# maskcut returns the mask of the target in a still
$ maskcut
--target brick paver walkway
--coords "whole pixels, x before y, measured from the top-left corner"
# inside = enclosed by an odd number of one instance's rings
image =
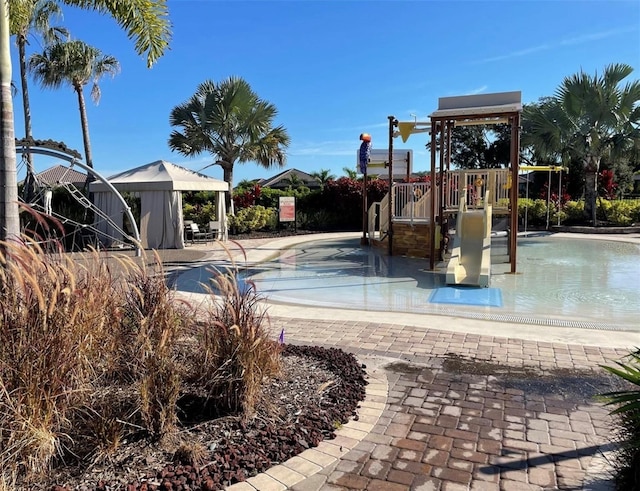
[[[349,489],[439,491],[473,490],[520,491],[610,489],[609,474],[601,472],[602,452],[609,450],[612,422],[607,410],[593,398],[594,394],[608,390],[607,378],[599,367],[629,354],[626,350],[559,344],[455,333],[392,324],[272,318],[273,327],[285,328],[288,342],[341,348],[355,354],[367,365],[373,384],[362,409],[360,420],[349,424],[338,433],[338,439],[295,458],[271,472],[229,488],[234,491],[291,489],[302,491]]]

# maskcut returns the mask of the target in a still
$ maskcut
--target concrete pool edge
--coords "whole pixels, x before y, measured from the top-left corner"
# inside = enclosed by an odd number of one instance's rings
[[[640,345],[640,336],[637,332],[595,330],[567,327],[544,326],[474,319],[453,316],[391,312],[378,312],[277,304],[263,301],[260,305],[271,318],[286,318],[306,320],[319,320],[361,323],[375,323],[408,326],[440,331],[542,342],[570,344],[617,349],[632,349]],[[208,294],[190,293],[177,291],[178,297],[197,306],[204,305],[210,300]]]

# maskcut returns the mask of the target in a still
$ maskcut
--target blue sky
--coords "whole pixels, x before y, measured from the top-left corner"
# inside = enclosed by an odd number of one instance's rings
[[[86,89],[89,126],[95,169],[105,176],[161,159],[198,171],[217,159],[206,153],[192,159],[171,151],[167,143],[170,132],[169,117],[171,109],[187,100],[201,82],[237,76],[244,78],[260,97],[279,108],[275,123],[285,127],[291,138],[285,167],[311,172],[327,169],[337,177],[344,175],[343,167],[355,168],[360,132],[371,133],[373,149],[387,149],[389,114],[403,121],[427,121],[441,97],[521,90],[523,104],[553,94],[564,78],[582,70],[592,75],[611,63],[629,63],[635,70],[630,79],[640,79],[640,1],[572,1],[568,0],[508,1],[393,1],[289,0],[273,1],[168,0],[173,36],[168,52],[149,70],[144,59],[134,53],[133,43],[111,18],[64,6],[64,18],[57,22],[67,27],[73,36],[120,60],[121,73],[100,82],[102,96],[99,105],[93,105]],[[77,100],[71,89],[45,90],[29,80],[34,138],[62,140],[70,147],[83,152]],[[405,144],[398,138],[394,146],[414,150],[414,171],[428,170],[427,134],[415,134]],[[252,164],[237,164],[234,169],[234,185],[241,180],[273,176],[281,169],[265,169]],[[16,137],[24,136],[21,97],[15,96]],[[41,171],[58,162],[38,155],[35,169]],[[214,165],[203,172],[222,180],[222,170]],[[16,53],[13,49],[14,81],[20,81]],[[43,49],[33,39],[28,53]]]

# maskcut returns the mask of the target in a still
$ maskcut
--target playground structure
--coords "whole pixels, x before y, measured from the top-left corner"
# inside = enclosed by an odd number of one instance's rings
[[[389,140],[387,166],[391,191],[380,201],[371,205],[364,220],[369,242],[373,247],[386,247],[389,255],[406,255],[429,258],[431,270],[435,270],[437,262],[443,260],[449,233],[449,223],[454,215],[460,216],[462,206],[467,214],[473,210],[489,210],[490,215],[500,215],[508,217],[508,257],[511,273],[516,273],[516,257],[518,221],[518,186],[521,103],[521,92],[500,93],[440,98],[437,110],[431,114],[428,122],[401,122],[389,115]],[[510,162],[508,169],[451,170],[452,129],[457,126],[486,125],[508,123],[511,127]],[[394,138],[401,136],[404,142],[414,133],[430,133],[431,163],[429,182],[413,183],[393,183],[394,166],[408,164],[397,158],[394,152]],[[464,224],[475,222],[473,218],[464,218]],[[481,260],[483,255],[472,254]],[[437,157],[440,164],[436,168]]]

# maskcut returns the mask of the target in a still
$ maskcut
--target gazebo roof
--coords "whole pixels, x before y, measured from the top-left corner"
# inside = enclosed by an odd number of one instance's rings
[[[227,182],[213,178],[163,160],[159,160],[154,162],[108,177],[109,182],[118,190],[131,192],[148,191],[228,191],[229,187]],[[92,192],[108,191],[108,187],[103,183],[97,181],[90,184],[90,188]]]

